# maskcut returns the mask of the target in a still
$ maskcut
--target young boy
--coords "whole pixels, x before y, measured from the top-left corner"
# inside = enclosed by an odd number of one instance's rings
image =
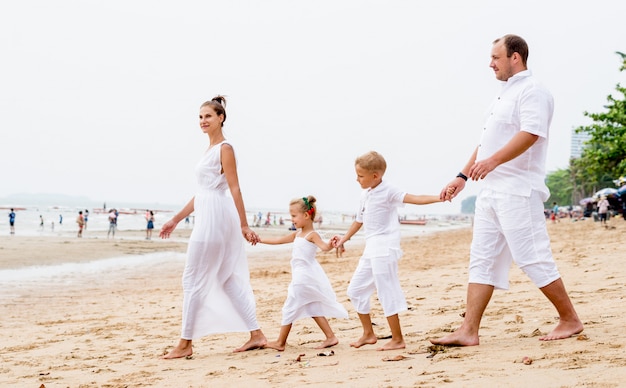
[[[370,299],[375,289],[392,333],[392,339],[378,350],[402,349],[406,347],[401,330],[398,313],[407,310],[406,300],[400,285],[398,274],[398,261],[402,254],[400,247],[400,235],[397,208],[406,203],[420,205],[441,202],[439,195],[414,195],[401,191],[382,180],[386,167],[386,160],[375,151],[371,151],[355,159],[355,168],[358,182],[364,190],[361,196],[360,206],[354,221],[344,236],[333,237],[334,246],[339,247],[346,242],[364,225],[366,243],[364,251],[346,292],[359,316],[363,329],[362,337],[349,345],[356,348],[369,344],[375,344],[377,340],[370,317]]]

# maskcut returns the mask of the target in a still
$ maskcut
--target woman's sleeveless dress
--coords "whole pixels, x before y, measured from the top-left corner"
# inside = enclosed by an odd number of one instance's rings
[[[222,143],[209,147],[196,167],[196,173],[199,188],[194,198],[195,223],[189,241],[186,263],[183,276],[183,291],[184,295],[181,339],[194,339],[214,333],[251,331],[259,328],[256,318],[256,307],[250,280],[244,240],[241,231],[240,220],[225,177],[222,171],[221,152]]]
[[[344,306],[338,302],[335,293],[327,276],[315,257],[317,246],[305,238],[314,231],[303,237],[296,237],[293,244],[293,250],[291,262],[292,280],[288,288],[288,294],[282,310],[282,325],[290,324],[301,318],[318,317],[348,318],[348,314]]]

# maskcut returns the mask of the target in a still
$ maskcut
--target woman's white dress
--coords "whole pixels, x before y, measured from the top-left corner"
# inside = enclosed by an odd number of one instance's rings
[[[337,301],[335,293],[327,276],[315,257],[317,246],[305,238],[311,233],[318,233],[313,231],[305,236],[294,239],[291,263],[292,275],[292,280],[288,287],[288,294],[282,310],[282,325],[290,324],[301,318],[318,317],[348,318],[348,314],[344,306]]]
[[[197,181],[199,187],[194,200],[195,223],[189,241],[186,264],[183,275],[183,294],[184,292],[181,339],[194,339],[214,333],[251,331],[259,328],[256,318],[256,307],[250,280],[248,265],[239,217],[224,174],[222,173],[221,148],[226,141],[208,148],[196,168]]]

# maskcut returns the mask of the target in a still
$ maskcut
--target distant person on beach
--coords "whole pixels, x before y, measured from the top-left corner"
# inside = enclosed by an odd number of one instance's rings
[[[559,207],[557,203],[558,202],[553,202],[552,206],[553,205],[551,213],[551,220],[554,222],[552,223],[560,222],[559,213]]]
[[[153,228],[154,230],[154,212],[150,210],[150,211],[147,212],[146,218],[147,222],[146,231],[146,239],[149,240],[151,239]]]
[[[62,214],[59,214],[59,224],[62,225],[63,219],[63,218]]]
[[[597,206],[598,210],[598,214],[601,225],[607,226],[606,225],[606,224],[608,216],[609,203],[606,196],[602,196],[600,201],[598,202]]]
[[[86,231],[87,227],[89,213],[89,210],[87,209],[85,209],[84,216],[84,228]]]
[[[281,329],[277,340],[268,342],[266,347],[278,350],[284,351],[287,339],[294,321],[304,318],[313,318],[324,334],[326,338],[316,349],[321,349],[335,346],[339,341],[332,330],[326,317],[343,318],[348,318],[348,314],[343,305],[338,302],[335,293],[327,276],[315,257],[318,248],[325,252],[333,249],[332,241],[325,242],[314,228],[314,221],[316,212],[315,197],[309,196],[295,199],[290,202],[289,211],[293,222],[298,230],[281,237],[267,238],[261,237],[259,242],[266,244],[280,244],[293,243],[293,247],[291,263],[292,279],[288,287],[287,298],[283,306]]]
[[[443,201],[437,195],[413,195],[400,190],[383,180],[383,176],[386,170],[386,161],[379,153],[372,151],[358,157],[355,162],[357,181],[363,190],[356,218],[344,236],[333,236],[334,247],[340,247],[364,226],[366,245],[349,285],[347,293],[358,314],[363,330],[363,335],[349,346],[357,348],[367,344],[375,344],[378,338],[374,332],[370,314],[370,299],[375,290],[391,330],[392,339],[377,350],[402,349],[406,347],[400,324],[399,313],[408,309],[406,300],[400,285],[398,274],[398,261],[402,254],[400,247],[400,232],[397,209],[406,203],[420,205],[430,204]]]
[[[117,215],[115,209],[110,209],[108,214],[109,228],[107,234],[107,238],[112,237],[114,239],[117,226]]]
[[[233,351],[238,352],[265,347],[267,341],[256,320],[256,304],[251,284],[243,237],[253,245],[259,241],[258,235],[248,227],[243,199],[239,183],[234,148],[224,137],[222,127],[226,117],[226,101],[223,95],[201,104],[199,118],[200,129],[208,136],[210,144],[196,167],[198,189],[195,196],[173,217],[162,226],[160,238],[169,238],[179,222],[195,211],[195,224],[189,239],[186,264],[183,275],[183,305],[181,338],[177,346],[163,357],[169,359],[191,356],[193,352],[192,340],[214,333],[237,332],[246,331],[250,333],[249,341]]]
[[[544,341],[568,338],[582,331],[583,326],[566,291],[552,255],[543,204],[549,198],[549,191],[545,183],[545,165],[548,146],[548,134],[553,112],[553,96],[532,75],[527,68],[528,46],[520,36],[506,35],[493,42],[490,65],[499,81],[503,82],[501,91],[490,108],[479,145],[461,171],[440,193],[441,200],[451,200],[462,191],[468,178],[474,181],[483,180],[481,192],[477,195],[470,257],[466,309],[463,322],[456,331],[441,338],[431,340],[432,344],[462,346],[479,345],[479,328],[482,317],[495,289],[509,289],[508,275],[512,260],[519,266],[556,308],[560,318],[556,327],[551,333],[538,338]]]
[[[15,234],[15,221],[16,215],[13,208],[10,209],[9,218],[10,230],[10,234]]]
[[[78,230],[77,237],[81,238],[83,233],[83,229],[85,224],[83,213],[82,211],[79,211],[79,213],[77,217],[76,222],[78,225]]]

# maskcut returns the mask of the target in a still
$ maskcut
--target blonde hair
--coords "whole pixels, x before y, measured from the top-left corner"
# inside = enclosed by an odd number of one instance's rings
[[[299,206],[299,210],[303,213],[308,213],[313,221],[315,219],[316,211],[316,204],[315,206],[316,198],[310,194],[309,196],[295,199],[291,200],[290,206],[297,205]]]
[[[355,166],[358,166],[367,171],[372,172],[380,172],[382,175],[386,170],[387,165],[384,157],[375,151],[370,151],[356,158],[355,162]]]

